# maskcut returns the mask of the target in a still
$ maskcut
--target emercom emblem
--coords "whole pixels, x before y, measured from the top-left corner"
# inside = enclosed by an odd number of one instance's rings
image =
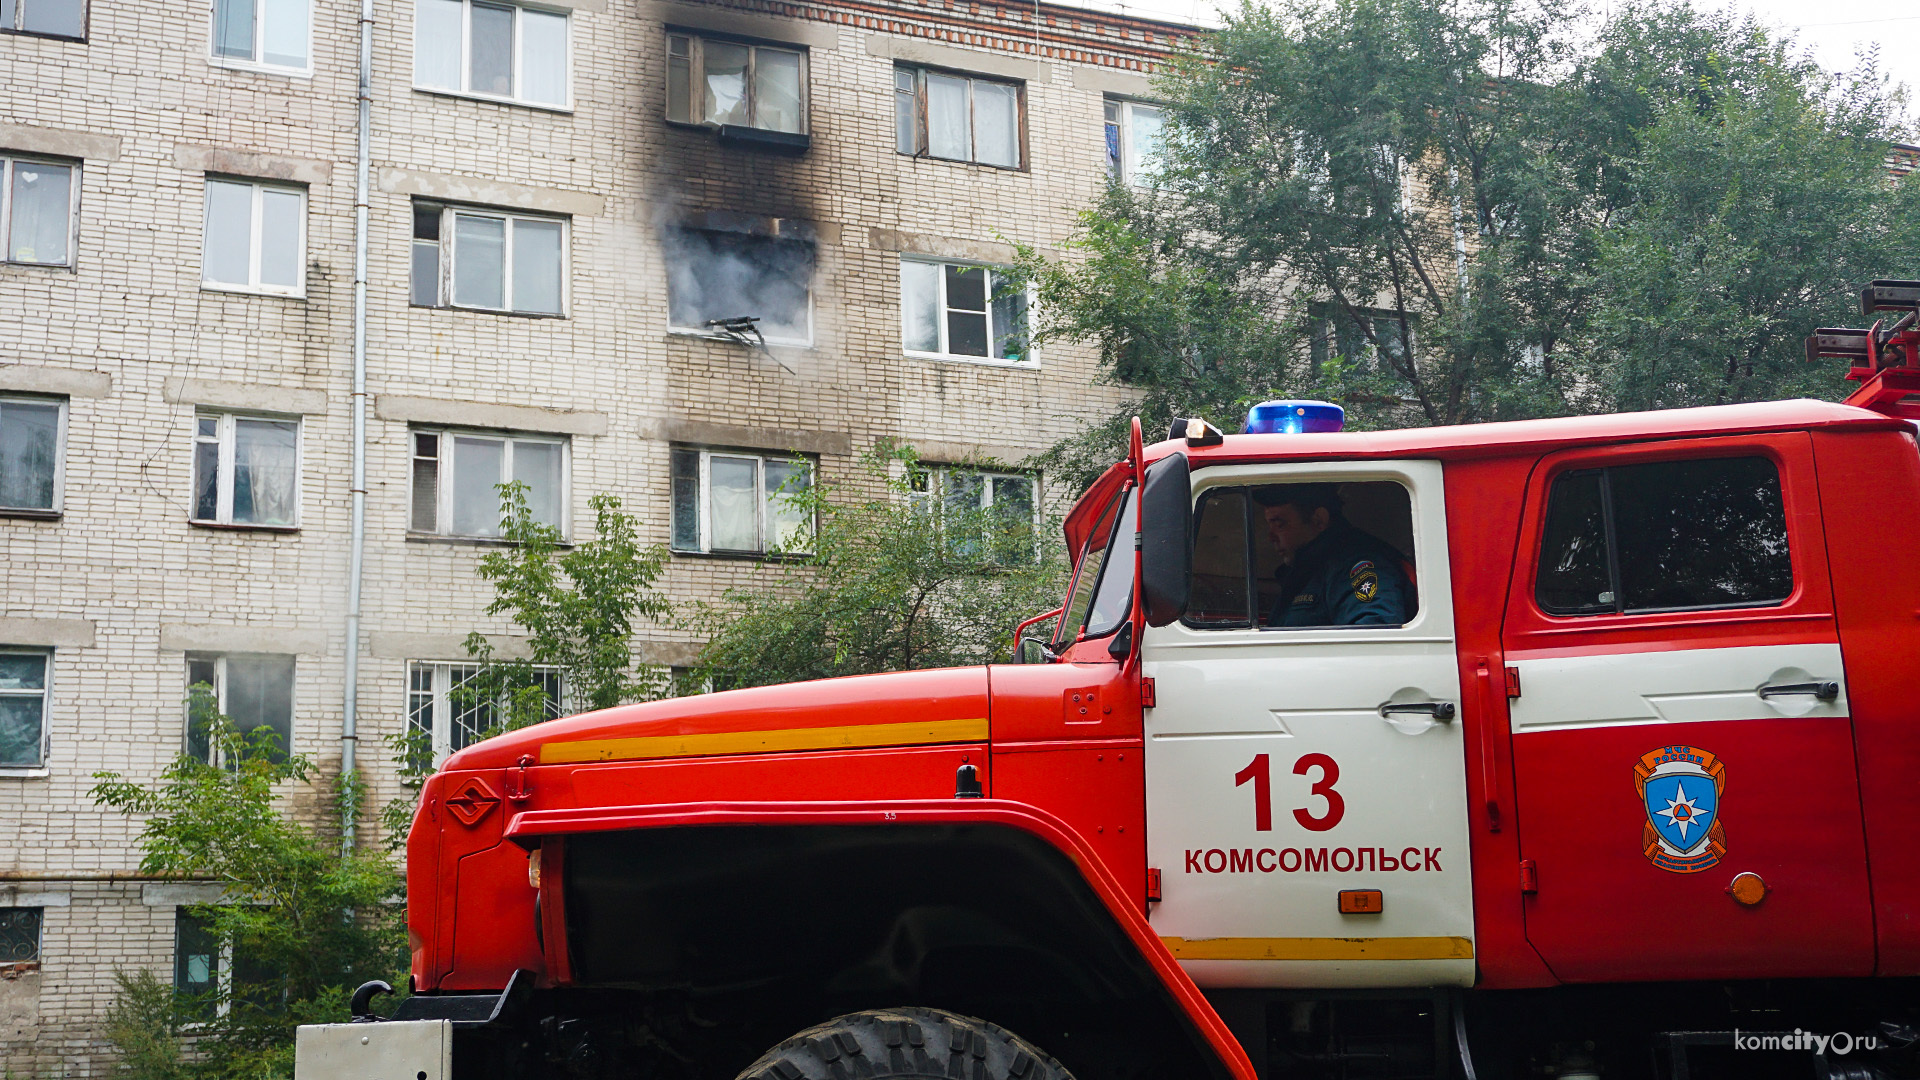
[[[1716,865],[1726,854],[1726,839],[1718,814],[1725,785],[1725,765],[1711,753],[1691,746],[1665,746],[1644,755],[1634,767],[1635,783],[1646,814],[1642,840],[1643,854],[1656,866],[1673,873],[1695,873]]]

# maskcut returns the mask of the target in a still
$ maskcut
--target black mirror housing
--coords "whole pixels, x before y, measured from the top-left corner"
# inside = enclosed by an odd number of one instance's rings
[[[1158,627],[1169,624],[1185,614],[1189,601],[1193,554],[1193,527],[1189,460],[1184,453],[1175,453],[1147,467],[1140,503],[1142,596],[1147,625]]]

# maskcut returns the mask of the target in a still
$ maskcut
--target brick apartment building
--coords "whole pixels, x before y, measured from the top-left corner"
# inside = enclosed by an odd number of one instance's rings
[[[120,966],[199,986],[221,966],[178,905],[207,898],[207,886],[138,880],[135,826],[86,797],[96,770],[149,779],[188,743],[183,702],[189,682],[213,682],[228,713],[282,730],[295,750],[337,767],[349,707],[378,798],[397,790],[379,738],[413,721],[458,746],[472,723],[449,700],[471,628],[512,636],[480,615],[490,593],[473,572],[497,523],[494,483],[526,480],[536,512],[576,537],[591,527],[590,496],[614,493],[674,555],[665,585],[677,600],[711,596],[767,572],[757,555],[790,517],[774,496],[796,453],[824,481],[849,478],[876,439],[910,439],[931,462],[988,456],[1013,465],[1117,400],[1084,350],[1027,348],[1024,298],[992,277],[1017,242],[1056,246],[1114,169],[1126,173],[1158,124],[1147,77],[1193,29],[1032,2],[540,0],[372,0],[365,233],[357,227],[361,10],[352,2],[225,0],[189,9],[142,0],[3,0],[0,51],[11,89],[0,123],[0,536],[5,552],[0,671],[0,1060],[12,1076],[94,1077],[109,1067],[97,1030]],[[364,357],[363,601],[352,632],[356,353]],[[683,664],[697,643],[648,630],[645,658]],[[979,497],[1036,500],[1042,479],[1012,471]],[[709,321],[754,315],[764,347]],[[364,235],[364,314],[356,316],[356,258]]]

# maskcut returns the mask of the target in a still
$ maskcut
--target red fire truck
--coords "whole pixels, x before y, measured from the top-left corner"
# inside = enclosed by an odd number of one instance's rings
[[[384,1054],[381,1073],[418,1079],[966,1077],[1021,1080],[1195,1078],[1915,1076],[1920,1000],[1920,404],[1920,282],[1874,282],[1864,308],[1905,314],[1869,331],[1820,330],[1808,354],[1850,357],[1861,388],[1844,404],[1797,401],[1418,430],[1340,432],[1315,402],[1263,405],[1237,436],[1191,420],[1107,470],[1065,519],[1074,575],[1050,636],[1022,640],[1020,662],[763,687],[617,708],[545,723],[460,750],[426,785],[407,849],[412,992],[387,1021],[302,1030],[301,1072],[316,1078]],[[1288,573],[1278,505],[1330,521],[1359,546],[1310,581]],[[1339,618],[1392,589],[1400,598],[1387,617]],[[1334,617],[1296,620],[1319,588]]]

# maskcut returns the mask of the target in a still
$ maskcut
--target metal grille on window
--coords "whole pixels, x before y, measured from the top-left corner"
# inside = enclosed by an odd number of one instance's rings
[[[0,964],[34,963],[41,959],[41,929],[43,909],[36,907],[0,907]]]

